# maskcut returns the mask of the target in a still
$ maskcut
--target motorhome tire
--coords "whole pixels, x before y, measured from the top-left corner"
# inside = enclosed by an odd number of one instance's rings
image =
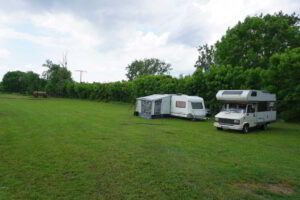
[[[217,127],[217,130],[224,130],[220,127]]]
[[[243,131],[242,129],[243,133],[247,134],[245,133],[249,133],[249,125],[247,124],[246,123],[243,127]]]
[[[266,123],[262,125],[261,124],[261,128],[262,130],[266,130],[267,128],[267,123]]]

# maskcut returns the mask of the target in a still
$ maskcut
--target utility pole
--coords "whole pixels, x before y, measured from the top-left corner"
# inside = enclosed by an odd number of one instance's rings
[[[87,73],[87,71],[81,70],[74,70],[80,73],[80,84],[82,81],[82,75],[83,73]]]

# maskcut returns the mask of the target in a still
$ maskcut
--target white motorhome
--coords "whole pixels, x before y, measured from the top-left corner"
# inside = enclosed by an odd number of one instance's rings
[[[194,119],[204,119],[206,116],[206,111],[204,102],[203,98],[197,96],[179,95],[172,95],[171,100],[171,115],[174,116],[187,118]]]
[[[142,97],[137,98],[136,103],[136,108],[134,114],[146,118],[154,118],[166,116],[174,116],[193,119],[204,119],[206,116],[206,112],[203,98],[195,96],[180,95],[166,94],[156,94],[148,96]]]
[[[260,127],[263,129],[265,129],[269,123],[276,121],[276,111],[275,107],[276,97],[275,95],[263,91],[253,90],[220,90],[216,95],[217,100],[222,101],[223,105],[222,109],[215,117],[214,126],[220,129],[224,129],[241,130],[245,133],[248,133],[250,128],[255,127]]]

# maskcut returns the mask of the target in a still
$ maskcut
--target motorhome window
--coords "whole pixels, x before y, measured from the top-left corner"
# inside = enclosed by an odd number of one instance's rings
[[[247,109],[247,113],[254,113],[255,111],[255,110],[252,105],[248,105]]]
[[[179,108],[186,108],[186,102],[184,101],[176,101],[176,107]]]
[[[241,113],[245,113],[246,109],[246,106],[248,105],[244,104],[229,103],[224,105],[222,110],[224,111],[231,112]]]
[[[258,105],[258,110],[257,108],[258,112],[261,112],[268,111],[268,104],[267,106],[268,102],[259,102]]]
[[[257,96],[257,92],[256,91],[252,91],[251,96]]]
[[[234,91],[229,90],[227,91],[223,91],[222,95],[240,95],[244,92],[242,91],[236,91],[232,90]]]
[[[192,102],[191,105],[192,105],[192,109],[203,109],[203,104],[200,102]]]
[[[267,110],[270,111],[276,111],[276,109],[275,102],[267,102]]]

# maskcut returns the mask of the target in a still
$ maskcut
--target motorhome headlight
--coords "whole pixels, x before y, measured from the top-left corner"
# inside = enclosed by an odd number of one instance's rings
[[[240,120],[235,119],[234,122],[234,124],[240,124]]]
[[[215,117],[215,121],[218,122],[219,120],[219,118]]]

